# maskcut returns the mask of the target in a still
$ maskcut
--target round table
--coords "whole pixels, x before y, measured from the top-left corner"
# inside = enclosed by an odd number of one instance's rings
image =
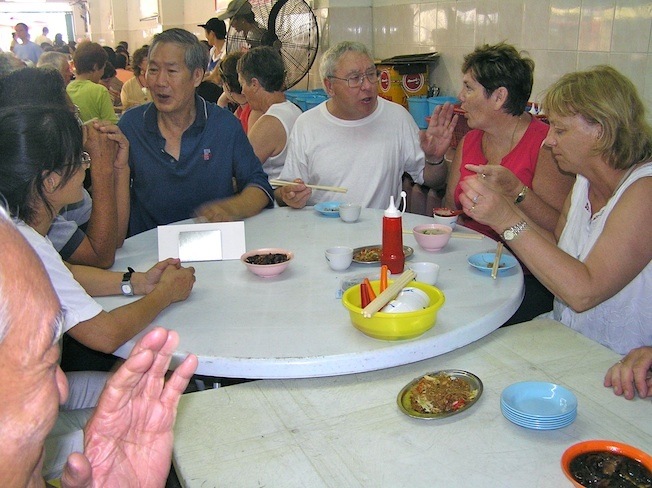
[[[480,339],[496,329],[514,313],[522,301],[524,291],[523,274],[519,266],[500,273],[497,280],[469,265],[466,258],[475,253],[495,250],[496,242],[486,237],[480,240],[453,237],[445,248],[438,252],[422,251],[410,233],[404,234],[404,244],[414,249],[414,254],[405,262],[431,261],[441,266],[437,286],[445,293],[446,301],[439,312],[435,326],[420,337],[405,341],[383,341],[368,337],[353,327],[348,314],[339,297],[342,280],[363,274],[378,276],[380,265],[356,264],[341,272],[331,271],[324,257],[325,248],[337,245],[356,247],[381,243],[382,210],[363,209],[360,219],[354,223],[344,223],[338,218],[324,217],[310,206],[301,210],[282,208],[267,210],[245,221],[246,250],[267,247],[282,247],[293,251],[295,256],[287,270],[276,278],[264,279],[254,275],[238,260],[187,263],[196,268],[196,283],[188,299],[170,306],[155,319],[154,324],[177,330],[182,340],[172,365],[191,351],[199,357],[198,374],[222,377],[262,379],[316,377],[364,372],[415,362],[445,353]],[[128,265],[138,270],[148,270],[157,260],[157,229],[128,238],[116,256],[114,270],[124,271]],[[429,217],[406,213],[403,217],[404,230],[433,220]],[[97,299],[109,311],[134,299],[118,296]],[[115,351],[117,356],[126,357],[141,334]],[[457,231],[469,234],[474,232],[458,226]]]

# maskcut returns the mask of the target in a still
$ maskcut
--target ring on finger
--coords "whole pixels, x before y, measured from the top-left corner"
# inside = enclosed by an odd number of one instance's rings
[[[484,179],[486,179],[486,177],[487,177],[485,173],[481,173],[481,177]]]
[[[475,208],[475,205],[473,205],[471,206],[469,211],[473,212]]]
[[[472,200],[474,204],[478,203],[478,201],[479,195],[475,195],[477,196],[474,196]]]

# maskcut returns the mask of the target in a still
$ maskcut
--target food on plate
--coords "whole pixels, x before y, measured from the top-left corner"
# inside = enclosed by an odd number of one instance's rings
[[[353,259],[357,261],[364,262],[375,262],[380,261],[381,257],[381,247],[374,247],[370,248],[364,248],[354,253]]]
[[[576,481],[583,486],[588,487],[626,487],[639,488],[652,486],[652,472],[636,460],[618,453],[603,451],[594,451],[581,454],[572,459],[569,466],[571,474]]]
[[[257,254],[246,258],[246,262],[250,264],[261,265],[279,264],[288,261],[289,257],[285,254],[279,253],[268,253],[266,254]]]
[[[430,228],[419,231],[417,232],[419,232],[426,235],[442,235],[448,233],[444,230],[435,228]]]
[[[441,414],[455,411],[460,409],[475,399],[479,391],[471,387],[470,383],[461,378],[455,377],[442,372],[433,376],[429,375],[423,376],[412,389],[411,394],[411,407],[418,412],[428,414]]]

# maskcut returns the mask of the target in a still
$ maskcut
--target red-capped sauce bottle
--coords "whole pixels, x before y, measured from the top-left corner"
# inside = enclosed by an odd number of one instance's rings
[[[389,206],[384,213],[382,227],[382,241],[381,264],[386,265],[392,274],[398,274],[402,273],[404,269],[405,257],[403,248],[402,231],[402,211],[395,206],[393,194],[390,198]],[[405,209],[406,192],[401,192],[401,198],[403,202],[403,209]]]

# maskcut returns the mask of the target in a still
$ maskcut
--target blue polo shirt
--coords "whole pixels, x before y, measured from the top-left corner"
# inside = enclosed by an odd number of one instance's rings
[[[247,138],[238,119],[230,112],[197,96],[195,100],[196,108],[196,120],[182,135],[179,161],[165,151],[165,140],[158,127],[157,110],[153,102],[132,108],[123,114],[118,124],[130,143],[129,161],[132,181],[129,236],[166,224],[193,217],[196,209],[204,203],[233,196],[235,178],[238,193],[248,186],[256,186],[265,192],[269,199],[268,209],[273,207],[273,192],[266,175]]]

